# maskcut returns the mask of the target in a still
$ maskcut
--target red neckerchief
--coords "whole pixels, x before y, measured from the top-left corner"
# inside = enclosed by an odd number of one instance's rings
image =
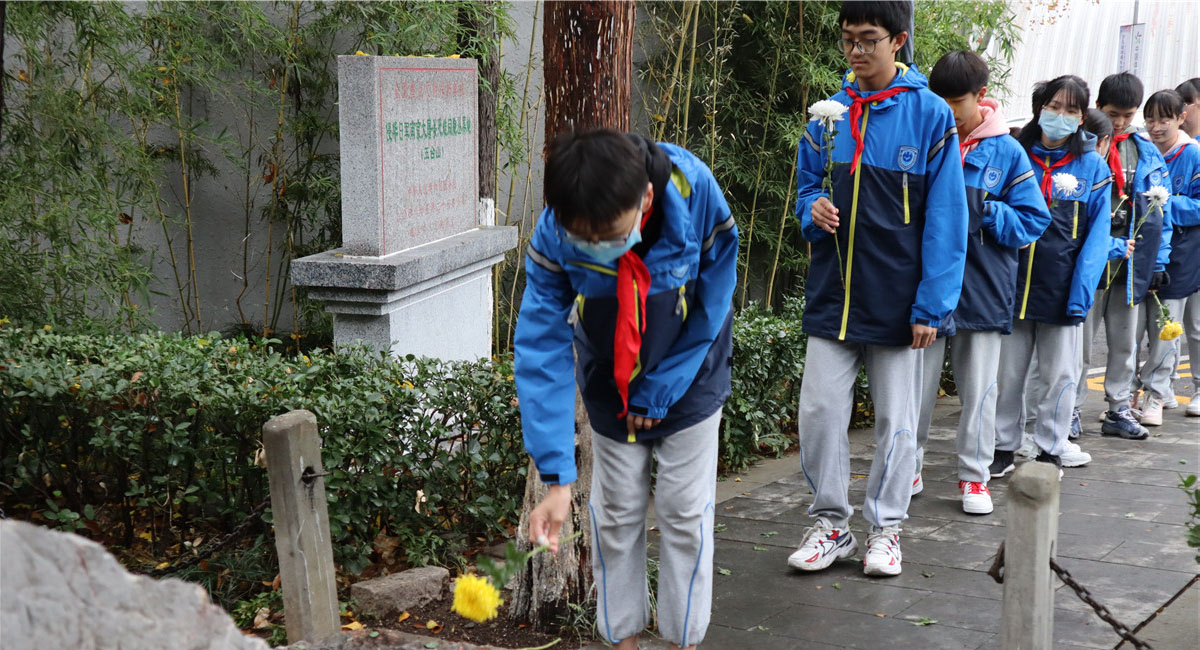
[[[1030,156],[1034,162],[1038,164],[1043,170],[1043,175],[1041,183],[1041,190],[1048,205],[1051,203],[1053,186],[1052,177],[1053,170],[1065,165],[1074,159],[1074,154],[1068,154],[1054,164],[1048,164],[1048,156],[1046,162],[1034,156]]]
[[[893,87],[866,97],[861,96],[851,88],[846,88],[845,91],[853,100],[849,110],[849,119],[851,123],[851,132],[856,144],[850,172],[855,173],[865,147],[865,143],[860,128],[860,121],[863,111],[863,105],[868,102],[881,101],[910,89],[906,87]]]
[[[1176,159],[1181,154],[1185,147],[1190,144],[1195,144],[1190,142],[1186,142],[1181,145],[1171,157],[1166,159],[1166,162],[1169,163]]]
[[[1125,133],[1124,134],[1114,135],[1108,152],[1107,161],[1114,177],[1114,181],[1118,189],[1118,194],[1123,198],[1126,196],[1124,191],[1125,185],[1125,178],[1118,148],[1118,144],[1129,138],[1133,134]]]
[[[618,310],[614,338],[614,377],[622,403],[622,412],[616,416],[623,419],[628,413],[629,385],[638,360],[645,326],[645,303],[651,283],[650,273],[640,256],[630,248],[618,260],[617,287]],[[643,213],[640,228],[644,229],[653,211],[653,206]]]

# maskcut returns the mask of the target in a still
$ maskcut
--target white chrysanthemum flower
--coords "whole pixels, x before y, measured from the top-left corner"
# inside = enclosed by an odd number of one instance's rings
[[[1147,197],[1152,207],[1161,207],[1167,202],[1170,194],[1166,187],[1160,185],[1156,185],[1151,187],[1148,191],[1142,194]]]
[[[841,120],[848,107],[834,100],[819,100],[809,107],[808,111],[811,117],[811,121],[819,121],[828,128],[834,122]]]
[[[1079,181],[1073,174],[1063,172],[1052,175],[1052,179],[1055,189],[1065,196],[1072,196],[1078,189],[1079,185]]]

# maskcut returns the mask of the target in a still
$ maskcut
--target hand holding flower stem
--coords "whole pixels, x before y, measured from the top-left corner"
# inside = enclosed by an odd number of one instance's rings
[[[832,100],[821,100],[810,106],[809,113],[812,117],[810,121],[818,121],[823,126],[821,149],[825,162],[824,174],[822,180],[822,190],[824,195],[816,200],[812,207],[812,215],[814,223],[833,236],[839,262],[839,272],[843,288],[845,284],[845,272],[844,263],[836,230],[839,225],[837,208],[832,203],[833,184],[832,183],[834,139],[837,133],[834,122],[841,121],[844,113],[848,110],[847,106]]]

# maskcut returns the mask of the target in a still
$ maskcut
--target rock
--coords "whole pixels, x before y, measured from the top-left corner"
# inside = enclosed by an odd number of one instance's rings
[[[51,648],[79,650],[105,649],[140,650],[266,650],[270,647],[260,639],[243,635],[226,612],[211,602],[206,591],[198,585],[174,579],[157,580],[129,573],[99,544],[76,535],[11,520],[0,520],[0,585],[0,646],[8,650],[41,650]]]
[[[382,620],[440,599],[446,593],[449,582],[449,570],[439,567],[420,567],[398,573],[353,584],[351,588],[351,597],[358,602],[358,611],[362,615]]]

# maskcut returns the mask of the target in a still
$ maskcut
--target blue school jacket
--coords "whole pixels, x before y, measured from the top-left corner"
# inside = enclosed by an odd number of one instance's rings
[[[1055,204],[1050,208],[1051,222],[1039,239],[1018,254],[1018,296],[1014,307],[1016,318],[1060,325],[1075,325],[1083,322],[1094,300],[1096,288],[1111,250],[1125,246],[1110,236],[1111,216],[1110,186],[1112,179],[1107,163],[1095,150],[1095,136],[1085,132],[1085,154],[1054,170],[1050,174],[1069,173],[1077,179],[1078,185],[1074,193],[1067,195],[1056,189],[1051,193]],[[1051,164],[1059,161],[1068,153],[1066,148],[1047,149],[1039,143],[1033,146],[1031,155]],[[1033,163],[1034,177],[1040,188],[1044,169]]]
[[[1145,138],[1144,134],[1136,133],[1127,140],[1137,145],[1138,159],[1132,187],[1132,195],[1128,201],[1132,206],[1129,223],[1122,227],[1113,226],[1112,237],[1126,239],[1134,237],[1135,230],[1138,238],[1132,260],[1122,261],[1123,252],[1107,266],[1101,290],[1113,284],[1124,284],[1135,305],[1140,303],[1146,296],[1153,274],[1166,268],[1170,256],[1172,232],[1172,206],[1170,201],[1160,210],[1150,210],[1148,200],[1144,194],[1153,186],[1166,186],[1169,181],[1169,173],[1163,157],[1155,145]],[[1128,276],[1128,268],[1133,268],[1132,284]],[[1144,223],[1138,228],[1138,222],[1144,219]]]
[[[709,168],[684,148],[659,142],[673,166],[656,217],[662,219],[661,234],[642,258],[651,276],[641,351],[629,389],[629,412],[663,420],[660,424],[629,439],[613,372],[613,345],[617,311],[616,285],[617,263],[600,264],[566,241],[553,209],[544,209],[534,229],[526,260],[527,280],[515,333],[515,377],[522,418],[523,441],[545,484],[569,484],[577,479],[574,449],[575,383],[579,386],[592,428],[605,437],[632,442],[665,436],[699,422],[721,408],[730,391],[730,359],[732,351],[732,296],[736,282],[737,230],[729,208]]]
[[[910,90],[864,106],[861,125],[865,146],[856,174],[849,173],[855,145],[847,115],[837,124],[833,142],[832,203],[839,208],[840,225],[835,238],[812,223],[811,206],[821,196],[825,162],[821,146],[824,129],[820,122],[810,122],[798,147],[797,173],[798,197],[796,212],[801,221],[803,236],[812,243],[802,330],[813,336],[857,343],[895,346],[912,344],[911,322],[938,327],[957,305],[963,278],[968,217],[957,133],[952,113],[944,101],[928,89],[927,79],[915,69],[898,64],[899,72],[888,87],[904,87]],[[853,71],[844,76],[843,87],[859,91]],[[848,106],[853,102],[844,90],[830,99]]]
[[[1022,146],[1008,134],[984,139],[965,158],[964,171],[969,217],[966,263],[960,300],[950,320],[953,328],[971,331],[999,331],[1006,334],[1011,332],[1017,284],[1018,250],[1038,239],[1052,220],[1029,160]]]
[[[1172,195],[1168,204],[1173,228],[1172,233],[1170,257],[1166,269],[1171,279],[1170,284],[1158,292],[1160,297],[1172,299],[1184,298],[1200,290],[1200,145],[1193,142],[1169,150],[1165,156],[1170,174]]]

